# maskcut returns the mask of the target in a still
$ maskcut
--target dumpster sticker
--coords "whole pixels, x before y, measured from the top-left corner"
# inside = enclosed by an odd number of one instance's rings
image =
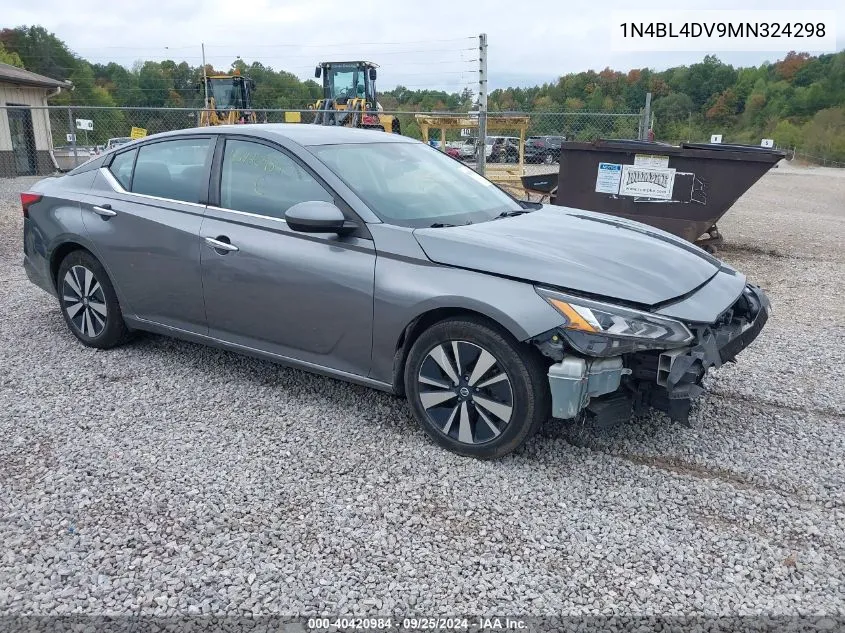
[[[595,192],[601,193],[618,194],[621,180],[622,168],[622,164],[617,164],[600,162],[598,166]]]
[[[668,168],[669,156],[665,155],[652,155],[636,154],[634,160],[634,165],[640,167],[656,169],[664,169]]]
[[[675,169],[655,169],[626,164],[622,166],[621,181],[618,195],[648,198],[663,200],[671,200],[673,191],[675,176]]]

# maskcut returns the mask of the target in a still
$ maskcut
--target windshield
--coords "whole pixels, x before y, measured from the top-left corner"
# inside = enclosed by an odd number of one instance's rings
[[[309,149],[344,181],[372,210],[383,222],[410,227],[427,227],[433,224],[464,224],[490,220],[507,211],[519,211],[523,208],[511,197],[469,168],[441,152],[421,143],[378,143],[313,146]]]
[[[240,97],[239,85],[235,84],[231,78],[225,78],[221,79],[209,79],[211,95],[214,99],[216,109],[221,110],[235,108],[239,107]]]
[[[330,94],[336,99],[348,99],[356,97],[364,97],[363,91],[364,89],[363,83],[360,79],[358,70],[353,68],[345,67],[337,67],[332,70],[329,79],[329,86]]]

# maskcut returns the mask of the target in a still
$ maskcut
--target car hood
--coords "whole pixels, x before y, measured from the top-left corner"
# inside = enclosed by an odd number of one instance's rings
[[[526,280],[535,283],[650,306],[668,301],[693,291],[715,275],[721,267],[721,263],[697,247],[670,234],[639,223],[597,213],[565,207],[546,205],[541,209],[522,215],[464,226],[418,229],[413,232],[424,253],[433,262]]]

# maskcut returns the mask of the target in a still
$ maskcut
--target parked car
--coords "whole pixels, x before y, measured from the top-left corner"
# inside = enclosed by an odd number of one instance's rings
[[[492,155],[492,149],[494,144],[497,137],[487,136],[485,139],[484,152],[485,150],[485,162],[489,162]]]
[[[502,163],[509,162],[518,162],[519,156],[519,149],[520,139],[517,137],[510,137],[500,136],[495,138],[491,150],[491,154],[489,158],[492,162],[498,162]]]
[[[551,164],[555,162],[559,162],[562,142],[566,141],[564,136],[531,136],[526,139],[524,150],[524,159],[526,163],[538,163]]]
[[[459,148],[460,154],[460,158],[463,160],[468,160],[474,158],[476,155],[477,145],[477,138],[465,138],[462,142]]]
[[[604,425],[656,407],[683,421],[708,369],[730,361],[756,337],[768,318],[769,303],[764,293],[735,270],[687,242],[646,225],[586,211],[517,201],[463,164],[406,137],[343,127],[274,124],[185,130],[154,135],[95,158],[61,177],[44,179],[22,194],[24,267],[30,280],[56,297],[69,331],[85,346],[107,349],[125,342],[135,330],[151,331],[248,354],[405,396],[416,419],[437,443],[457,453],[485,458],[499,457],[520,447],[550,415],[565,419],[587,416]]]
[[[457,159],[461,159],[461,153],[460,148],[454,147],[446,147],[446,154],[453,158]]]

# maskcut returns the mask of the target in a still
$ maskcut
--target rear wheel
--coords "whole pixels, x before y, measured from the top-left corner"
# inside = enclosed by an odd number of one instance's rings
[[[479,319],[461,318],[443,321],[434,325],[422,334],[412,346],[405,369],[406,393],[414,415],[428,435],[443,447],[460,454],[482,458],[497,458],[515,450],[533,435],[549,414],[549,392],[542,364],[530,349],[523,348],[507,334]]]
[[[543,160],[544,164],[549,165],[551,165],[554,161],[552,154],[548,153],[546,155],[545,153]]]
[[[60,265],[56,280],[56,285],[63,316],[70,331],[86,346],[106,349],[119,345],[127,339],[129,333],[124,321],[115,291],[105,270],[96,258],[87,251],[78,250],[67,255]]]

